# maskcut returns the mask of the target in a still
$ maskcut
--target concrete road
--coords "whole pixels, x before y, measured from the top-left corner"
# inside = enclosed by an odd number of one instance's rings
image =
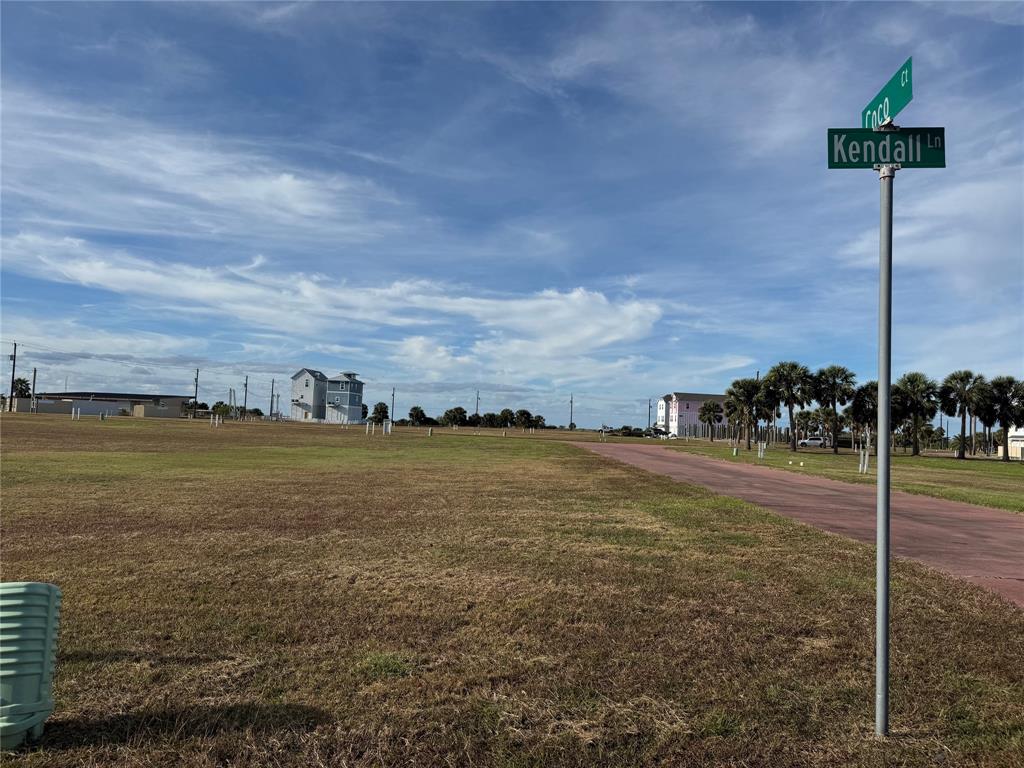
[[[750,501],[778,513],[828,531],[871,543],[875,542],[876,486],[847,483],[788,471],[697,456],[660,446],[604,443],[577,443],[578,447],[684,482],[701,485],[718,493]],[[891,546],[893,555],[913,559],[986,588],[1024,608],[1024,515],[923,496],[893,491],[891,501]]]

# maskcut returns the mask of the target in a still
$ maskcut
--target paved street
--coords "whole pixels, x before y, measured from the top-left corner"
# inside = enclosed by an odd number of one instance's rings
[[[579,447],[684,482],[702,485],[720,494],[741,498],[816,527],[866,542],[875,541],[875,486],[852,484],[792,472],[692,455],[657,445],[638,445],[603,443],[577,443]],[[1024,516],[994,509],[894,491],[891,503],[891,538],[893,555],[913,559],[987,588],[1024,607]]]

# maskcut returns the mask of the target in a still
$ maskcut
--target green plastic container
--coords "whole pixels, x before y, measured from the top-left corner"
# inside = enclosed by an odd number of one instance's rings
[[[61,598],[60,588],[52,584],[32,582],[0,582],[0,748],[7,750],[19,747],[28,736],[35,740],[41,737],[45,720],[53,712],[52,684],[55,662]]]

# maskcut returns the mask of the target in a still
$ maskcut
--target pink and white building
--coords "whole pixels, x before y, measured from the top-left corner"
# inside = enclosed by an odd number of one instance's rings
[[[666,395],[659,399],[658,403],[656,425],[670,434],[681,436],[685,435],[698,436],[703,435],[707,427],[701,424],[698,416],[701,405],[707,400],[713,400],[722,404],[724,410],[725,395],[719,394],[708,394],[675,392]],[[724,418],[719,430],[715,434],[725,433],[725,423]]]

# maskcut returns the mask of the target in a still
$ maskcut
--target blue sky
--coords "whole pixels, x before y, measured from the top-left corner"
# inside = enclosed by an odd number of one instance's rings
[[[848,365],[865,381],[876,371],[878,181],[872,171],[827,171],[825,130],[859,124],[860,109],[908,56],[914,56],[914,98],[897,123],[947,127],[947,169],[898,172],[895,186],[894,371],[919,370],[937,377],[966,366],[990,375],[1024,373],[1024,4],[366,4],[4,3],[2,7],[2,339],[19,341],[19,369],[39,368],[39,389],[94,389],[190,392],[194,367],[201,367],[201,399],[221,400],[249,374],[251,401],[267,410],[271,378],[282,379],[301,366],[361,372],[371,403],[396,389],[399,413],[418,402],[432,413],[481,395],[481,410],[524,406],[565,424],[571,391],[581,425],[646,423],[647,399],[674,390],[714,392],[781,359]]]

